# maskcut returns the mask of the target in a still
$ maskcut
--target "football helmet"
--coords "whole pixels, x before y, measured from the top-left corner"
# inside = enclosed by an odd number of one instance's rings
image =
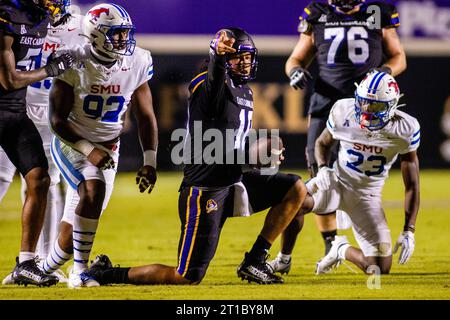
[[[242,84],[255,79],[258,65],[257,58],[258,52],[253,40],[249,34],[244,30],[240,28],[228,28],[221,30],[226,32],[228,37],[231,37],[235,39],[233,46],[234,49],[236,49],[236,53],[226,54],[226,58],[225,67],[230,77],[238,84]],[[250,74],[243,74],[235,71],[229,61],[232,56],[238,54],[246,53],[247,52],[251,54],[251,62],[245,65],[250,67]]]
[[[399,106],[398,103],[401,96],[400,93],[399,87],[395,79],[390,75],[388,73],[375,71],[368,74],[358,86],[355,92],[355,113],[356,119],[362,128],[366,128],[372,130],[380,129],[385,126],[394,115],[396,110]]]
[[[364,0],[329,0],[329,4],[340,9],[341,10],[345,12],[351,11],[352,10],[357,6],[366,1]]]
[[[124,56],[129,56],[133,54],[136,46],[136,41],[134,37],[135,31],[135,27],[132,22],[130,16],[124,8],[115,4],[108,4],[104,3],[95,6],[90,9],[85,16],[82,23],[82,31],[84,35],[88,37],[95,51],[106,57],[116,60]],[[125,33],[125,39],[120,38]]]

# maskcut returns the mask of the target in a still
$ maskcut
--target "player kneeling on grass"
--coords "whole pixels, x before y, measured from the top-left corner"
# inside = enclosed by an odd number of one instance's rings
[[[50,123],[56,136],[52,143],[51,150],[53,159],[70,187],[67,192],[66,203],[59,236],[47,258],[43,266],[45,272],[52,273],[70,259],[73,251],[74,267],[69,275],[68,286],[72,288],[98,286],[99,284],[86,273],[89,257],[97,229],[101,213],[106,207],[112,192],[119,155],[119,137],[122,131],[125,113],[130,105],[136,117],[139,135],[144,153],[144,163],[138,173],[137,182],[142,193],[149,188],[150,193],[156,181],[157,126],[152,104],[152,97],[148,82],[153,74],[153,66],[150,52],[137,47],[134,38],[134,26],[129,15],[122,7],[112,4],[99,4],[88,11],[83,21],[82,30],[89,40],[87,44],[74,48],[73,52],[79,63],[72,71],[54,81],[50,97]]]
[[[298,176],[278,173],[270,175],[264,175],[259,171],[242,172],[243,164],[220,162],[208,163],[202,159],[199,165],[195,158],[196,153],[192,152],[190,161],[186,164],[179,196],[179,213],[182,229],[179,241],[178,266],[174,267],[157,264],[128,268],[113,268],[107,256],[100,256],[91,266],[89,274],[101,284],[116,283],[149,284],[197,284],[202,280],[215,253],[223,226],[228,217],[247,215],[270,208],[262,230],[251,250],[247,253],[237,272],[239,277],[262,284],[282,283],[284,279],[271,273],[266,264],[267,252],[278,235],[283,231],[300,209],[306,194],[306,187]],[[251,118],[253,110],[253,100],[251,90],[247,83],[255,77],[257,58],[257,50],[250,36],[243,29],[230,28],[219,31],[211,43],[210,58],[207,70],[194,78],[190,85],[189,114],[188,122],[190,135],[197,136],[196,127],[200,122],[203,128],[213,128],[225,137],[228,129],[237,134],[231,144],[233,153],[244,149],[245,139],[251,127]],[[195,145],[193,136],[185,145]],[[204,155],[204,145],[199,155]]]
[[[330,113],[326,128],[317,141],[315,156],[320,169],[316,177],[307,183],[308,193],[302,211],[324,214],[340,209],[348,213],[353,223],[353,231],[360,248],[356,248],[350,245],[345,236],[337,236],[328,254],[317,263],[316,274],[327,273],[334,267],[339,265],[342,260],[349,260],[364,271],[370,273],[369,266],[377,266],[382,274],[389,273],[392,263],[391,237],[382,206],[381,195],[383,186],[392,165],[400,153],[401,169],[405,186],[405,222],[403,231],[397,241],[395,251],[401,246],[401,250],[398,262],[402,265],[408,261],[414,250],[414,239],[415,223],[419,207],[419,165],[416,151],[420,141],[420,126],[415,118],[397,109],[400,96],[398,85],[394,78],[387,73],[375,71],[367,75],[357,88],[354,99],[345,99],[337,101]],[[325,165],[334,141],[339,141],[340,146],[338,158],[331,169]]]

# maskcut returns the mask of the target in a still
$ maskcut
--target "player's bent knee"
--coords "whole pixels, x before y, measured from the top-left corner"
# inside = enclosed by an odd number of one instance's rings
[[[42,170],[38,169],[40,170],[33,171],[33,170],[29,172],[26,176],[27,190],[30,194],[36,194],[41,195],[46,194],[48,190],[50,185],[50,177],[46,171]]]
[[[305,184],[301,181],[303,180],[298,179],[292,187],[290,188],[286,198],[286,200],[292,202],[296,204],[300,207],[305,199],[307,192],[307,190]]]

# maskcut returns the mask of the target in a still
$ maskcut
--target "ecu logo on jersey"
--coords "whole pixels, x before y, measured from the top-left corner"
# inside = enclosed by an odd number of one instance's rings
[[[216,211],[218,210],[218,206],[215,200],[211,199],[209,199],[206,204],[206,211],[207,213],[211,213],[212,211]]]

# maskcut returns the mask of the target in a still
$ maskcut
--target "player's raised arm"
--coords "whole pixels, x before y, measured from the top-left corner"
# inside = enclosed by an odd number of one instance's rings
[[[73,58],[70,54],[66,54],[54,59],[44,67],[31,71],[20,71],[16,70],[16,62],[12,48],[14,40],[13,37],[0,30],[0,83],[4,89],[9,91],[23,88],[31,84],[49,77],[53,77],[59,75],[72,66],[73,62]],[[31,59],[30,61],[30,66],[27,66],[27,70],[31,67]]]
[[[227,35],[227,31],[221,30],[216,34],[215,38],[211,41],[210,46],[210,51],[208,68],[206,84],[207,91],[214,96],[219,92],[221,88],[225,86],[225,81],[226,69],[225,67],[226,59],[225,55],[228,53],[233,53],[237,51],[233,46],[235,39]]]
[[[74,146],[75,149],[84,154],[91,163],[102,169],[106,169],[114,167],[114,162],[108,153],[95,147],[91,142],[84,139],[78,131],[78,129],[67,120],[74,103],[74,98],[73,87],[61,80],[55,79],[52,86],[49,99],[49,117],[51,130],[61,139]]]
[[[157,162],[156,159],[158,143],[158,132],[157,123],[153,108],[151,91],[147,82],[145,82],[135,90],[132,97],[131,106],[137,122],[139,137],[143,151],[144,163],[137,173],[136,182],[139,186],[140,192],[143,193],[148,189],[149,194],[152,190],[157,180],[156,169]]]
[[[398,263],[401,264],[405,264],[413,254],[415,243],[414,237],[415,227],[420,201],[419,163],[416,150],[402,155],[400,155],[401,165],[401,170],[405,187],[405,200],[404,204],[405,216],[405,222],[402,234],[398,239],[394,249],[394,253],[401,247]]]

